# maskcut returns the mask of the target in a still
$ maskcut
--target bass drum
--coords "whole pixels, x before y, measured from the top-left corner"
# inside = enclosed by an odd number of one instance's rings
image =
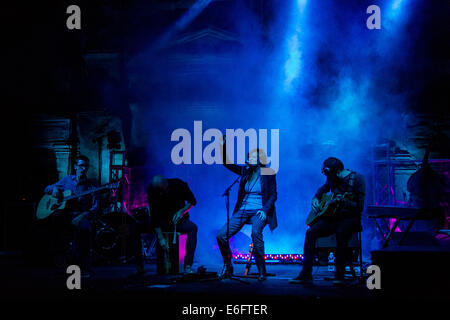
[[[127,214],[122,212],[110,212],[105,214],[97,221],[94,240],[94,246],[96,253],[110,261],[118,261],[126,259],[128,251],[128,240],[130,236],[129,227],[130,223],[134,220]]]

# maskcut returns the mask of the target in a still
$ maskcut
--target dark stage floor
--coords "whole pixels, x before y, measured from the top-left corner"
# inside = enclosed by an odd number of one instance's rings
[[[94,275],[89,278],[82,278],[81,290],[68,290],[66,286],[67,275],[64,269],[59,269],[48,267],[26,266],[19,256],[14,258],[2,259],[0,277],[1,285],[0,292],[3,299],[31,299],[35,300],[48,299],[120,299],[144,300],[163,303],[167,300],[177,301],[182,307],[183,303],[224,302],[240,301],[240,303],[250,303],[255,300],[282,303],[292,301],[300,303],[307,302],[350,302],[370,303],[375,302],[408,299],[442,300],[450,298],[450,295],[444,296],[440,293],[435,293],[430,290],[423,292],[386,292],[382,290],[369,290],[364,283],[350,280],[344,287],[334,287],[331,280],[333,273],[328,271],[326,266],[320,266],[314,267],[314,283],[310,285],[299,285],[291,284],[287,281],[296,276],[301,269],[301,265],[291,265],[269,264],[266,271],[275,274],[262,283],[252,278],[246,280],[247,284],[228,279],[219,281],[213,278],[215,272],[220,271],[221,265],[205,265],[207,273],[201,277],[195,274],[188,277],[179,275],[163,276],[156,274],[156,266],[152,263],[146,264],[145,274],[140,276],[134,276],[135,269],[133,265],[119,265],[99,266],[93,267]],[[235,264],[235,275],[244,275],[245,264]],[[194,271],[200,266],[194,264]],[[251,271],[255,272],[257,268],[253,266]]]

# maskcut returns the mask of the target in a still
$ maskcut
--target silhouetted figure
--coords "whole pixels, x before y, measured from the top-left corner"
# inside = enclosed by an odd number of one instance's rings
[[[290,283],[307,283],[312,281],[312,269],[315,250],[315,243],[318,238],[336,234],[336,268],[334,284],[338,285],[344,280],[345,262],[345,252],[347,247],[348,241],[353,233],[361,231],[361,213],[364,209],[365,187],[365,182],[362,175],[350,170],[344,169],[344,164],[338,158],[330,157],[323,162],[322,173],[326,175],[326,183],[317,190],[312,202],[312,210],[307,220],[310,227],[306,232],[303,255],[304,253],[303,267],[299,275],[294,279],[290,280]],[[310,217],[320,210],[320,198],[330,190],[337,200],[329,205],[337,205],[335,212],[310,221]]]
[[[436,171],[432,169],[428,161],[429,152],[429,148],[427,148],[421,167],[416,172],[412,174],[407,183],[407,189],[410,194],[409,201],[409,205],[417,208],[424,209],[424,214],[431,214],[431,220],[427,223],[421,223],[423,231],[427,231],[433,234],[436,234],[443,224],[445,219],[445,214],[440,203],[445,191],[445,181]]]
[[[79,264],[83,272],[89,275],[90,269],[90,254],[92,246],[92,227],[91,220],[99,210],[99,201],[97,196],[92,194],[70,200],[65,209],[59,210],[46,219],[51,219],[55,228],[57,233],[60,234],[69,228],[75,228],[75,236],[73,244],[75,262]],[[95,189],[97,186],[95,182],[87,178],[87,172],[89,168],[89,159],[84,156],[78,156],[76,160],[75,169],[76,174],[66,176],[56,183],[45,187],[45,193],[62,198],[62,192],[69,190],[75,195]]]

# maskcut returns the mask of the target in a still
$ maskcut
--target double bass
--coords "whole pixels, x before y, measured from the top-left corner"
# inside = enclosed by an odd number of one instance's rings
[[[429,155],[432,144],[431,141],[426,148],[425,154],[419,169],[410,176],[407,183],[407,189],[410,194],[409,200],[409,204],[414,207],[421,208],[436,208],[440,207],[440,200],[444,192],[445,186],[445,182],[437,172],[430,167],[429,160]]]
[[[410,194],[408,202],[411,207],[422,209],[423,214],[429,215],[431,225],[426,224],[420,229],[424,229],[434,234],[440,229],[441,229],[445,221],[445,213],[440,203],[445,191],[445,181],[436,171],[432,169],[429,163],[429,155],[432,144],[432,142],[430,142],[426,149],[422,163],[417,171],[411,175],[407,182],[407,189]]]

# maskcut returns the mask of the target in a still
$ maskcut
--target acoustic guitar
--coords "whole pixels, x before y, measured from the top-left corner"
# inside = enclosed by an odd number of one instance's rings
[[[38,220],[45,219],[56,211],[64,209],[66,207],[67,201],[108,189],[114,189],[119,186],[119,182],[113,183],[96,188],[77,194],[73,194],[71,190],[65,190],[62,194],[63,198],[60,199],[51,195],[44,195],[41,199],[38,205],[36,213],[36,217]]]
[[[347,193],[336,195],[333,193],[328,194],[323,194],[321,198],[319,206],[317,210],[312,209],[309,214],[306,220],[306,224],[310,226],[317,222],[319,220],[327,216],[334,215],[340,206],[340,201],[349,199],[352,195],[351,193]]]

